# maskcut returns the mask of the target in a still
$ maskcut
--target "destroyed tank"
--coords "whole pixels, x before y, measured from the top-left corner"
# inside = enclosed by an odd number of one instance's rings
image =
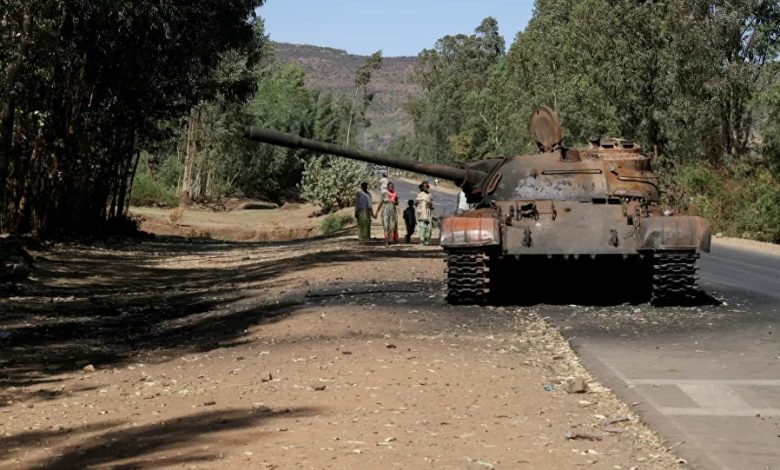
[[[443,219],[440,224],[440,243],[447,257],[447,301],[456,304],[484,304],[493,301],[496,294],[522,295],[525,280],[535,277],[538,269],[555,264],[557,277],[580,259],[618,264],[602,282],[608,285],[619,279],[629,278],[632,289],[645,290],[654,304],[687,302],[698,298],[696,264],[700,252],[710,252],[711,230],[706,220],[697,216],[675,215],[661,206],[658,176],[651,171],[651,159],[641,153],[638,145],[623,139],[593,138],[586,148],[565,148],[562,143],[562,129],[558,115],[548,108],[542,107],[533,111],[531,129],[539,150],[537,154],[484,159],[455,166],[424,163],[307,139],[267,129],[246,128],[245,137],[254,141],[353,159],[450,180],[462,188],[472,209],[461,214]],[[587,274],[567,284],[573,287],[591,274]]]

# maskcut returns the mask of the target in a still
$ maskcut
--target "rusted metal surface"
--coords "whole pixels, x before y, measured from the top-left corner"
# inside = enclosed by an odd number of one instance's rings
[[[442,246],[454,248],[468,246],[482,246],[497,245],[501,243],[499,220],[493,217],[450,217],[443,220],[440,227]]]
[[[661,216],[645,218],[641,220],[637,236],[637,250],[688,250],[710,252],[711,230],[708,222],[704,218],[693,216],[674,216],[668,217]]]

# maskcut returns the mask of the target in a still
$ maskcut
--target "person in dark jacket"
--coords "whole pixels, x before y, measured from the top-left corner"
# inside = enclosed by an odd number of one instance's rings
[[[415,200],[408,200],[408,207],[404,210],[403,217],[406,227],[406,234],[405,238],[407,244],[411,243],[411,238],[415,230],[416,226],[416,217]]]

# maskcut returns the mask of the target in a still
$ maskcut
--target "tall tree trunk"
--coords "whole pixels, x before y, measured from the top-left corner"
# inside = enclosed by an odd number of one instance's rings
[[[5,72],[5,81],[9,91],[9,95],[7,101],[0,103],[0,227],[3,223],[7,207],[8,177],[8,171],[11,159],[11,151],[13,140],[13,133],[15,117],[15,98],[12,90],[18,80],[20,71],[24,65],[31,41],[33,23],[32,2],[26,2],[21,25],[21,32],[18,49],[14,58],[8,65]]]
[[[194,196],[193,192],[193,168],[197,159],[198,148],[197,143],[197,130],[199,125],[200,115],[200,109],[194,108],[191,113],[188,123],[186,138],[186,144],[184,161],[179,198],[180,204],[188,205]]]
[[[126,199],[126,210],[129,209],[131,196],[132,196],[132,191],[133,183],[137,173],[137,171],[141,156],[141,151],[137,151],[134,165],[127,184],[128,189]]]
[[[350,109],[350,114],[349,118],[345,146],[350,146],[351,130],[353,122],[355,105],[359,90],[359,86],[356,86],[353,97]]]

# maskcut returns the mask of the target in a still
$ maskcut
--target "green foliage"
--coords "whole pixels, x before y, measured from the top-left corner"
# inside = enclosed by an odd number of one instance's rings
[[[486,18],[472,35],[445,36],[438,41],[433,49],[426,49],[420,53],[414,79],[423,91],[422,95],[410,100],[406,107],[414,122],[416,138],[416,153],[420,160],[432,162],[461,161],[500,152],[503,148],[504,122],[503,94],[499,88],[501,84],[502,66],[505,45],[503,38],[499,35],[497,22],[492,18]]]
[[[8,0],[0,3],[0,64],[0,196],[0,230],[19,232],[35,230],[44,235],[59,231],[89,231],[109,219],[123,216],[130,181],[140,149],[153,149],[169,138],[171,127],[196,104],[222,96],[228,101],[238,101],[252,93],[255,83],[250,70],[263,54],[253,15],[263,0],[226,0],[218,2],[163,2],[148,0],[118,2],[103,0]],[[242,57],[243,67],[233,70],[221,69],[225,56]]]
[[[706,163],[691,163],[681,166],[676,172],[672,189],[678,196],[678,208],[690,209],[708,219],[713,225],[715,230],[730,236],[749,238],[776,243],[780,242],[780,179],[763,165],[744,169],[745,173],[737,177],[726,169],[714,167]]]
[[[367,182],[372,186],[376,184],[376,177],[368,164],[337,157],[315,157],[305,163],[302,182],[302,196],[306,199],[321,206],[322,210],[326,213],[353,205],[356,193],[362,183]]]
[[[355,222],[355,218],[349,215],[343,214],[330,214],[321,222],[321,233],[327,236],[339,232]]]
[[[165,185],[164,181],[154,178],[148,172],[142,172],[134,177],[130,199],[130,204],[137,206],[159,206],[172,207],[178,204],[178,200],[174,188]]]

